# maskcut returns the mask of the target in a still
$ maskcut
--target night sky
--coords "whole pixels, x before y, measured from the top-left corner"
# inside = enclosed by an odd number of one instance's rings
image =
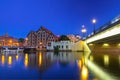
[[[4,35],[7,31],[11,37],[12,36],[19,38],[21,37],[25,38],[29,31],[34,30],[34,31],[38,30],[41,25],[45,26],[47,28],[57,35],[66,34],[81,34],[81,26],[84,24],[88,32],[86,33],[88,34],[92,32],[93,30],[93,25],[91,20],[94,18],[98,19],[97,20],[96,26],[97,28],[101,26],[118,15],[120,14],[120,0],[0,0],[0,35]]]

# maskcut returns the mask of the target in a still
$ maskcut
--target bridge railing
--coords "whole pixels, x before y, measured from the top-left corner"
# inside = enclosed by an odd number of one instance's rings
[[[113,21],[110,21],[105,24],[97,29],[96,30],[94,34],[92,31],[92,34],[86,37],[89,38],[105,30],[107,30],[107,29],[112,27],[118,24],[120,24],[120,19],[117,20],[117,21],[113,23]]]

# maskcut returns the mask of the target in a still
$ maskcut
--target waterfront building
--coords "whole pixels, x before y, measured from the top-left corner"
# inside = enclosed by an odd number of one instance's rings
[[[52,43],[48,45],[47,48],[48,51],[53,51],[54,49],[54,47],[58,47],[59,49],[59,51],[71,51],[72,50],[73,42],[69,41],[60,41],[56,42],[50,42]]]
[[[28,35],[27,36],[27,46],[34,47],[36,47],[36,44],[37,36],[35,31],[30,31]]]
[[[78,35],[69,34],[68,36],[67,34],[67,36],[71,42],[76,42],[80,40],[80,36]]]
[[[7,32],[4,36],[0,36],[0,46],[12,46],[10,47],[15,46],[19,46],[20,45],[17,38],[12,37],[8,35],[8,34]]]
[[[27,46],[32,47],[34,47],[38,49],[46,49],[47,44],[48,44],[53,41],[57,41],[57,37],[49,30],[46,28],[42,26],[35,32],[36,31],[31,31],[27,36]]]

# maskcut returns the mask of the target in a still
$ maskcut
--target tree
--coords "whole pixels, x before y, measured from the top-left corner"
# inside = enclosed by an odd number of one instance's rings
[[[24,42],[24,38],[19,38],[18,41],[22,43]]]
[[[64,41],[71,40],[65,35],[61,35],[59,39],[59,41]]]

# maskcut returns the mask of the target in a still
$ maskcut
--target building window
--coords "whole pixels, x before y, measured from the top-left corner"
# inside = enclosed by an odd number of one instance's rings
[[[63,45],[62,48],[63,50]]]
[[[68,45],[66,45],[66,49],[68,49]]]

